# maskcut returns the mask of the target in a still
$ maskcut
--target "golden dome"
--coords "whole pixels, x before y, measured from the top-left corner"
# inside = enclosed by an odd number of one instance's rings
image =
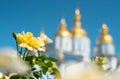
[[[106,24],[103,24],[102,26],[100,38],[99,36],[97,43],[100,44],[112,44],[112,37],[108,32],[108,28]]]
[[[71,32],[74,37],[82,37],[86,36],[86,31],[85,30],[81,28],[81,18],[79,9],[76,9],[75,12],[75,16],[74,20],[75,24]]]
[[[86,31],[78,26],[74,26],[71,32],[73,33],[71,34],[75,37],[82,37],[86,36]]]
[[[56,36],[71,37],[72,37],[71,33],[67,30],[66,25],[65,19],[63,17],[61,20],[60,26],[56,34]]]

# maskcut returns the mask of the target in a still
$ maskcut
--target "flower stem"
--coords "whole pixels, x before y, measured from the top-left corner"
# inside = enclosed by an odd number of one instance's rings
[[[21,57],[22,53],[22,47],[20,47],[20,51],[19,52]]]
[[[38,49],[38,56],[41,56],[41,53]]]
[[[25,58],[28,52],[28,48],[27,50],[26,48],[23,54],[23,60],[25,60]]]
[[[16,42],[16,47],[18,53],[19,51],[17,41]]]

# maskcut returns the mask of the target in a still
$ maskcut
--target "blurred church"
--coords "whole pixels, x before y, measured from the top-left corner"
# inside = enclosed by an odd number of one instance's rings
[[[67,66],[77,63],[82,62],[85,64],[89,63],[91,60],[91,53],[93,49],[91,49],[91,43],[90,39],[87,35],[87,33],[84,28],[83,30],[81,19],[80,9],[76,9],[75,12],[74,21],[74,25],[71,30],[68,30],[67,28],[67,24],[65,20],[65,18],[62,18],[60,22],[59,27],[56,32],[54,39],[54,43],[47,46],[47,50],[50,56],[56,56],[58,60],[57,64],[60,69],[62,72],[63,75]],[[119,67],[119,60],[115,55],[115,48],[112,36],[110,34],[108,28],[108,26],[104,23],[101,28],[100,33],[96,41],[96,46],[94,48],[94,57],[98,56],[102,56],[106,57],[108,62],[107,63],[105,68],[109,68],[109,67],[115,70]],[[51,49],[53,53],[49,53],[50,51]]]

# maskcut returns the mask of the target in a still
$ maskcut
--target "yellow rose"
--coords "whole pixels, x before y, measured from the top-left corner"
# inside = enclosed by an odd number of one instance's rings
[[[24,31],[21,33],[16,34],[16,40],[20,47],[24,47],[30,50],[32,50],[36,48],[36,49],[40,50],[41,47],[44,47],[45,44],[43,40],[36,38],[35,38],[31,32],[29,32],[25,33]]]
[[[16,37],[17,35],[16,40],[18,44],[25,43],[26,43],[26,41],[25,37],[21,34],[20,33],[16,35]]]

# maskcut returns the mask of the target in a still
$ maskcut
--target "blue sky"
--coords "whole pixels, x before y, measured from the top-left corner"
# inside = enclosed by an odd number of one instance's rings
[[[0,35],[1,39],[0,44],[0,48],[3,47],[8,46],[15,47],[15,42],[12,36],[12,32],[20,32],[24,30],[25,32],[29,31],[33,32],[35,36],[38,36],[41,30],[44,30],[49,37],[54,38],[54,35],[59,26],[60,20],[63,17],[65,17],[67,24],[68,29],[70,29],[74,26],[73,25],[74,12],[76,8],[77,7],[80,9],[82,17],[82,27],[86,30],[88,35],[91,40],[91,48],[93,49],[94,45],[95,47],[96,40],[99,34],[99,31],[102,25],[102,23],[106,23],[108,25],[110,32],[110,33],[113,37],[115,46],[116,48],[117,55],[120,55],[120,31],[119,32],[120,28],[120,1],[118,0],[0,0]]]

